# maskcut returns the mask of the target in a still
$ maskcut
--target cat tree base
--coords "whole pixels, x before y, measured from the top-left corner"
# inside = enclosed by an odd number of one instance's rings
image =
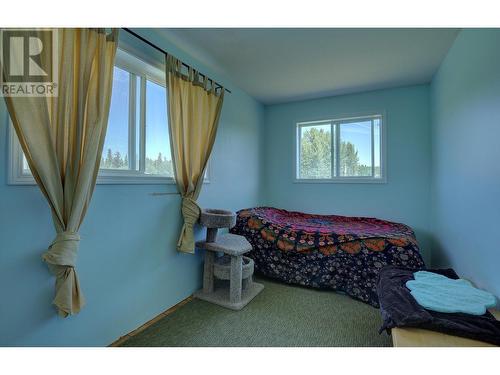
[[[203,282],[203,289],[195,293],[194,296],[200,299],[234,310],[240,310],[245,306],[258,294],[264,289],[264,285],[253,282],[254,262],[253,260],[242,255],[252,250],[250,243],[242,236],[231,234],[226,234],[217,238],[215,242],[203,241],[197,242],[197,247],[205,250],[205,256]],[[217,257],[217,253],[222,253],[226,255],[221,257]]]
[[[203,289],[195,293],[194,296],[199,299],[227,308],[234,310],[240,310],[244,307],[256,296],[264,289],[264,285],[257,283],[253,282],[251,287],[242,290],[241,299],[236,302],[231,302],[229,298],[229,288],[218,288],[213,292],[209,293],[205,293]]]

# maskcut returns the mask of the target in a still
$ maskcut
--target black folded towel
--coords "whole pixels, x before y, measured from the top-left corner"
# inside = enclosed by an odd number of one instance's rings
[[[393,266],[387,266],[380,271],[377,284],[377,291],[383,323],[379,331],[380,334],[385,330],[389,333],[391,328],[398,327],[412,327],[426,329],[486,342],[500,346],[500,322],[489,312],[480,316],[461,313],[443,313],[427,310],[418,304],[405,285],[407,281],[413,279],[414,270]],[[453,269],[427,269],[427,271],[437,273],[453,279],[459,278]]]

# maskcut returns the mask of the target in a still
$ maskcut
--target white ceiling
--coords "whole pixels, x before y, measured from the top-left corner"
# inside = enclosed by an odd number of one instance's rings
[[[458,33],[458,29],[316,29],[311,28],[293,29],[268,28],[264,29],[245,29],[185,28],[181,29],[162,29],[157,32],[171,39],[196,58],[201,59],[213,69],[223,73],[236,85],[261,102],[268,104],[365,91],[430,82]]]

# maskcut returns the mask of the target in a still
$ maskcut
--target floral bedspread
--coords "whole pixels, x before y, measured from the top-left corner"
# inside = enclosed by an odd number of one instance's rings
[[[315,215],[289,211],[268,207],[258,207],[239,211],[236,225],[230,232],[245,236],[254,249],[248,254],[254,260],[257,271],[267,276],[289,283],[319,288],[326,288],[344,292],[354,298],[378,307],[378,297],[376,291],[376,283],[380,269],[387,265],[395,265],[420,270],[424,265],[413,230],[406,225],[373,218],[339,216],[335,215]]]

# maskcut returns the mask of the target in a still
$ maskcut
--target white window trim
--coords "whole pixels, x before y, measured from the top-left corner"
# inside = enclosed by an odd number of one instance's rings
[[[295,143],[294,147],[293,180],[294,183],[318,184],[333,184],[337,183],[346,184],[382,184],[387,183],[387,171],[386,140],[387,118],[385,111],[375,111],[372,112],[332,116],[324,117],[312,120],[299,120],[294,122],[294,133]],[[381,177],[378,178],[370,176],[334,177],[322,179],[302,179],[298,177],[299,175],[300,142],[299,135],[300,128],[307,125],[324,122],[329,123],[336,123],[346,121],[357,121],[377,116],[381,118],[380,150],[381,152],[380,159]],[[332,141],[338,142],[339,138],[337,134],[332,133]],[[332,149],[336,154],[339,149],[337,144]],[[374,140],[372,136],[372,160],[373,158],[374,149],[373,144]],[[333,130],[338,133],[338,126],[333,125]],[[338,154],[332,160],[338,161]],[[337,167],[332,163],[332,170]]]
[[[161,184],[175,184],[176,182],[173,176],[149,175],[144,173],[145,166],[142,164],[146,162],[141,157],[139,170],[100,169],[96,183],[99,184],[148,184],[152,185]],[[119,48],[116,55],[115,66],[125,70],[137,77],[137,82],[145,87],[147,79],[166,88],[166,79],[164,71],[163,71]],[[37,185],[31,173],[23,173],[23,155],[21,147],[14,130],[11,120],[9,119],[9,141],[8,156],[9,162],[8,185]],[[130,113],[129,116],[129,147],[135,147],[136,143],[135,136],[135,113]],[[140,123],[141,141],[139,146],[143,151],[146,142],[145,133],[145,108],[139,108],[143,114]],[[135,90],[130,90],[130,95],[129,102],[135,104],[129,106],[131,112],[136,110],[135,102],[136,104]],[[210,183],[210,178],[211,170],[209,161],[207,165],[205,176],[203,183]],[[135,163],[135,149],[128,153]],[[140,103],[141,107],[145,106],[145,98],[143,94]],[[131,88],[136,85],[136,79],[130,79]],[[140,91],[145,93],[145,90]]]
[[[11,122],[10,117],[8,121],[9,135],[9,142],[8,153],[9,165],[8,180],[8,184],[13,185],[29,185],[36,184],[34,179],[31,173],[23,173],[23,155],[20,144],[18,140]]]
[[[138,170],[135,169],[137,149],[136,149],[136,124],[135,120],[137,111],[142,114],[139,125],[139,137],[140,141],[139,146],[139,155],[143,156],[146,140],[145,133],[146,129],[145,108],[146,103],[145,92],[146,80],[149,80],[163,87],[166,87],[166,81],[165,72],[149,63],[144,61],[119,47],[116,54],[115,66],[126,71],[131,74],[129,95],[129,158],[132,165],[132,169],[125,170],[111,169],[100,169],[97,180],[97,184],[175,184],[175,179],[169,176],[153,175],[144,174],[145,166],[142,156],[139,160]],[[140,92],[141,94],[139,108],[136,104],[137,85],[141,86]]]
[[[175,180],[170,177],[145,175],[138,172],[127,170],[108,170],[100,169],[96,183],[99,184],[174,184]],[[22,166],[22,159],[23,155],[21,147],[11,122],[9,119],[9,149],[8,147],[9,164],[8,185],[37,185],[31,173],[24,173]]]
[[[148,175],[128,170],[100,169],[96,183],[101,185],[116,184],[125,184],[129,185],[138,184],[147,184],[151,185],[162,184],[176,184],[175,178],[171,177],[152,175]],[[21,147],[16,135],[11,121],[9,119],[9,137],[8,158],[9,160],[8,185],[37,185],[31,173],[23,173],[22,162],[23,155]],[[203,183],[206,184],[210,183],[211,169],[210,160],[207,165],[205,177]]]
[[[120,68],[138,76],[145,76],[149,80],[154,82],[161,86],[166,87],[166,76],[165,71],[135,56],[122,48],[118,48],[116,54],[115,61],[114,65]]]

